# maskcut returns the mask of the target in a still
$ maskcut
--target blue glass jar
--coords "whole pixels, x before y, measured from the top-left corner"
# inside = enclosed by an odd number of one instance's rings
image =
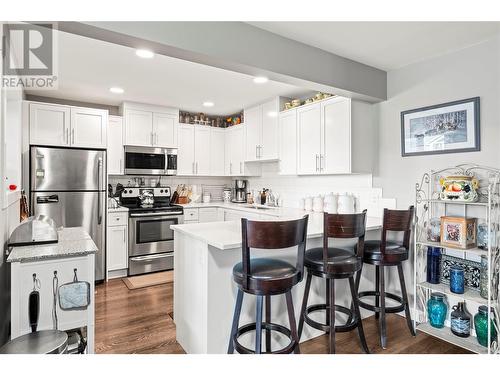
[[[432,284],[440,284],[440,272],[442,252],[440,247],[427,247],[427,274],[426,281]]]
[[[430,298],[427,303],[427,307],[428,317],[430,325],[436,328],[444,328],[444,323],[446,319],[447,313],[448,308],[445,302],[445,295],[441,293],[437,292],[433,292]]]
[[[481,346],[488,347],[488,307],[484,305],[481,305],[478,310],[478,313],[474,317],[474,325],[478,342]],[[493,307],[491,307],[490,312],[491,312],[490,325],[490,344],[497,340],[497,333],[494,327],[494,318],[493,320],[494,312]]]
[[[465,283],[465,275],[464,268],[460,266],[451,266],[450,269],[450,291],[457,294],[462,294],[464,293]]]

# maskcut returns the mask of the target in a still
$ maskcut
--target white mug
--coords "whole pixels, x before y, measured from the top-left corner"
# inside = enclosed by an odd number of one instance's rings
[[[337,194],[330,193],[325,196],[324,201],[324,211],[331,214],[336,214],[338,210],[337,195]]]
[[[346,194],[342,194],[344,195],[339,195],[338,200],[338,213],[341,214],[351,214],[355,213],[355,205],[354,198],[352,195]]]
[[[323,208],[324,204],[323,197],[319,196],[313,198],[313,211],[316,212],[323,212]]]

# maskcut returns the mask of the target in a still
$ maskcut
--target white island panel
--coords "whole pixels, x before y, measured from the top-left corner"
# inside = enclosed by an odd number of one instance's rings
[[[236,298],[237,287],[232,278],[232,267],[241,261],[241,224],[237,222],[216,222],[173,226],[175,232],[174,251],[174,319],[176,324],[177,340],[188,354],[219,354],[226,353]],[[272,322],[289,327],[284,295],[272,296]],[[256,249],[252,250],[252,257],[278,257],[295,265],[297,248],[279,250],[268,250]],[[245,293],[239,326],[255,321],[255,296]],[[314,277],[309,297],[309,305],[325,302],[325,280]],[[336,281],[336,303],[349,307],[351,299],[347,279]],[[307,248],[322,246],[322,229],[318,229],[319,221],[315,220],[308,230]],[[298,322],[305,284],[304,280],[293,288],[292,294],[296,318]],[[380,219],[370,218],[368,228],[367,238],[379,238]],[[323,334],[322,332],[305,325],[301,342]],[[286,338],[273,334],[273,349],[287,345]],[[252,348],[253,334],[248,334],[241,338],[242,343]],[[362,288],[369,286],[372,282],[363,275],[361,283]],[[314,319],[322,320],[319,311]],[[339,324],[345,317],[338,314]]]

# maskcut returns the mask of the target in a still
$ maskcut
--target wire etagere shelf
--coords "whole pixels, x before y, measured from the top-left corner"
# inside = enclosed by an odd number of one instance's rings
[[[499,291],[500,253],[499,249],[500,239],[500,169],[470,164],[462,164],[456,166],[426,173],[422,176],[421,181],[416,183],[415,211],[414,250],[414,319],[415,329],[429,334],[476,353],[487,354],[500,353],[499,346],[499,318],[500,306],[498,297]],[[471,261],[479,262],[481,255],[487,255],[488,263],[488,298],[483,298],[477,290],[467,289],[464,294],[453,294],[445,283],[433,284],[426,282],[427,249],[430,245],[442,248],[442,253]],[[459,250],[428,241],[427,236],[431,218],[449,215],[464,217],[473,217],[483,221],[487,226],[489,237],[487,248],[483,249],[476,248],[464,250]],[[492,343],[487,347],[481,346],[477,341],[471,319],[471,335],[467,338],[462,338],[454,335],[449,328],[450,320],[451,304],[457,302],[465,302],[472,316],[476,310],[470,308],[482,305],[488,306],[488,343]],[[448,201],[440,198],[441,187],[440,180],[448,176],[466,176],[475,177],[479,183],[477,192],[479,197],[477,201],[473,202]],[[448,315],[444,328],[434,328],[428,323],[427,304],[432,292],[440,292],[446,295],[448,302]],[[496,339],[491,340],[492,332],[496,332]]]

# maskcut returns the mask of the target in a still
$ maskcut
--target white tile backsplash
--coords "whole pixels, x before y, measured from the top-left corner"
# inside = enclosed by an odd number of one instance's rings
[[[278,163],[263,163],[262,168],[262,176],[242,178],[248,180],[248,190],[262,190],[262,188],[268,188],[279,195],[285,207],[298,208],[300,199],[309,196],[324,195],[330,192],[339,194],[351,193],[356,197],[358,209],[367,209],[370,216],[381,217],[384,207],[396,208],[396,199],[387,199],[382,197],[382,189],[373,187],[371,174],[334,175],[316,176],[289,176],[279,175]],[[197,177],[163,176],[161,180],[162,186],[170,186],[173,190],[180,184],[197,185],[200,195],[202,185],[225,185],[232,188],[234,177]],[[114,189],[118,181],[126,187],[129,181],[133,186],[133,176],[123,176],[113,175],[108,178]],[[155,176],[144,176],[146,181],[148,187],[150,179],[159,179]]]

